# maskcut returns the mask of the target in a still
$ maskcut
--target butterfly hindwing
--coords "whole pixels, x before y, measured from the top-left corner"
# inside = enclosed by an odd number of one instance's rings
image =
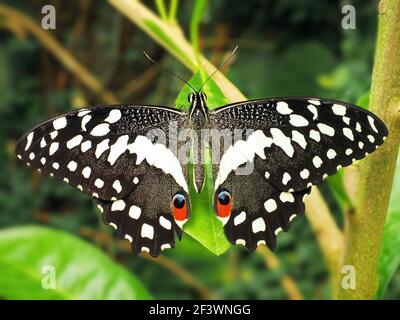
[[[216,191],[215,195],[217,196],[221,190],[227,190],[232,196],[232,209],[228,220],[222,219],[226,236],[232,244],[241,244],[247,247],[251,251],[255,250],[259,244],[263,244],[274,250],[276,246],[276,237],[280,231],[288,231],[291,222],[295,217],[304,213],[304,196],[309,194],[311,187],[303,191],[293,192],[287,192],[279,190],[256,171],[250,175],[236,175],[233,171],[225,181]],[[214,203],[219,200],[214,199]]]
[[[232,243],[243,242],[251,250],[264,240],[271,249],[275,248],[274,237],[277,231],[286,231],[291,218],[304,212],[303,196],[309,193],[311,186],[319,183],[326,177],[335,173],[339,168],[347,166],[373,152],[385,139],[388,134],[387,128],[379,118],[364,109],[343,102],[311,98],[277,98],[275,99],[257,100],[234,104],[219,108],[210,113],[210,119],[218,130],[233,128],[243,130],[243,138],[232,137],[233,143],[224,147],[218,171],[215,178],[215,195],[224,187],[231,192],[233,205],[229,220],[225,222],[225,233]],[[265,231],[254,233],[253,221],[259,221]],[[236,172],[250,163],[252,169],[249,173]],[[247,218],[240,224],[234,223],[243,220],[244,212]]]
[[[157,228],[157,220],[162,213],[170,223],[172,218],[170,205],[173,196],[172,191],[188,192],[186,172],[175,155],[168,147],[167,142],[170,137],[165,136],[165,143],[155,136],[148,135],[150,130],[159,129],[168,136],[168,127],[172,120],[179,124],[185,119],[180,111],[162,107],[117,105],[94,107],[71,112],[52,118],[29,131],[17,142],[16,155],[31,167],[62,180],[92,196],[103,206],[105,221],[116,225],[122,231],[131,236],[136,233],[140,225],[126,222],[129,218],[129,210],[116,210],[122,217],[109,216],[113,208],[121,208],[122,202],[126,200],[126,209],[140,203],[141,217],[138,222],[152,223],[156,243],[148,247],[151,254],[158,252],[162,245],[161,240],[173,246],[173,233]],[[155,207],[143,202],[148,196],[155,203],[159,204],[160,211],[155,210]],[[162,203],[156,200],[157,195]]]
[[[145,251],[149,253],[153,256],[158,256],[162,250],[175,247],[174,233],[177,233],[180,239],[182,234],[181,226],[178,225],[171,214],[171,201],[178,192],[185,196],[187,203],[189,203],[189,196],[174,180],[170,175],[166,175],[161,169],[156,168],[152,168],[148,165],[148,173],[143,176],[140,184],[125,198],[112,201],[96,200],[98,208],[102,213],[104,223],[111,225],[115,228],[119,238],[129,240],[135,253]],[[188,207],[186,217],[190,213]]]

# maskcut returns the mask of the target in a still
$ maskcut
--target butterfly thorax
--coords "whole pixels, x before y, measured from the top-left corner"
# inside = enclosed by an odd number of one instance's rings
[[[206,95],[201,92],[197,93],[191,93],[188,98],[191,105],[189,111],[189,126],[195,130],[199,130],[203,129],[207,127],[209,122],[208,109],[206,105]]]
[[[202,137],[201,130],[209,128],[210,125],[208,109],[206,105],[206,95],[202,92],[193,92],[188,96],[188,100],[190,103],[188,122],[188,127],[194,130],[192,132],[193,136],[192,137],[192,147],[191,151],[193,164],[193,175],[194,183],[196,191],[200,192],[204,185],[204,167],[203,163],[204,151],[204,141],[198,141],[199,137]]]

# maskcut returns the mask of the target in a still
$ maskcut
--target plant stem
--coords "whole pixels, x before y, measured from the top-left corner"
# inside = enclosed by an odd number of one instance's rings
[[[169,18],[169,22],[174,23],[172,22],[176,22],[176,15],[179,2],[179,0],[170,0]]]
[[[194,50],[196,61],[200,69],[201,69],[200,49],[199,46],[199,31],[200,23],[204,14],[207,3],[207,0],[196,0],[195,3],[190,24],[190,38],[193,50]]]
[[[169,24],[164,22],[138,0],[108,0],[114,7],[139,27],[180,61],[188,68],[194,72],[197,70],[197,64],[193,48],[184,36],[183,32],[179,26],[174,24]],[[216,73],[213,79],[218,83],[223,94],[231,101],[240,101],[245,99],[244,95],[221,73]],[[200,55],[201,63],[207,73],[210,74],[216,69],[214,65],[209,62],[206,58]]]
[[[396,0],[381,0],[379,7],[379,19],[374,68],[373,70],[370,99],[370,110],[380,116],[389,129],[389,136],[382,148],[359,164],[359,181],[356,193],[356,210],[346,213],[346,246],[342,265],[352,265],[356,272],[356,288],[346,290],[341,287],[340,281],[337,282],[337,299],[374,299],[378,286],[378,265],[383,232],[392,185],[400,139],[400,2]]]
[[[164,0],[156,0],[155,3],[159,14],[162,20],[165,21],[167,20],[167,14],[165,6]]]
[[[296,283],[293,278],[285,274],[280,277],[281,284],[288,296],[290,300],[303,300],[304,298],[301,293]],[[262,256],[267,267],[274,271],[279,270],[281,264],[277,256],[270,251],[269,249],[264,246],[259,246],[256,251]]]

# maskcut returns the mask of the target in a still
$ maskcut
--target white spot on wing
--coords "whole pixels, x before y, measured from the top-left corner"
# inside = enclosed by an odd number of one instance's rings
[[[282,180],[282,182],[284,185],[288,185],[287,184],[291,179],[291,177],[289,173],[285,172],[283,175]]]
[[[368,116],[368,120],[371,127],[377,134],[378,132],[378,131],[375,125],[374,119],[369,115]]]
[[[264,206],[267,212],[272,212],[276,210],[277,209],[277,205],[275,200],[273,199],[268,199],[264,204]]]
[[[319,100],[311,99],[307,101],[310,103],[316,105],[320,105],[321,103]]]
[[[294,148],[291,144],[291,139],[283,134],[283,132],[279,129],[275,128],[271,128],[270,131],[273,139],[273,143],[282,149],[289,157],[293,157],[294,152]]]
[[[78,135],[74,137],[68,141],[66,145],[68,149],[71,149],[79,145],[81,142],[83,138],[83,136],[82,135]]]
[[[305,139],[304,135],[299,132],[295,130],[293,130],[292,133],[292,140],[294,141],[301,146],[302,149],[306,149],[307,143]]]
[[[310,131],[309,135],[311,139],[315,140],[316,142],[320,142],[321,138],[320,133],[318,131],[314,130],[310,130]]]
[[[40,145],[41,148],[44,148],[47,144],[45,139],[44,136],[41,140]]]
[[[54,162],[52,165],[53,168],[57,170],[60,168],[58,167],[60,167],[58,162]]]
[[[102,123],[93,128],[90,134],[93,136],[103,136],[109,133],[110,130],[109,125],[108,123]]]
[[[108,116],[104,121],[105,121],[109,123],[114,123],[121,119],[121,115],[122,117],[121,111],[117,109],[112,109],[114,110],[111,110]]]
[[[52,155],[57,151],[59,147],[59,143],[57,142],[53,142],[50,146],[49,151],[49,155]]]
[[[334,151],[336,150],[330,149],[327,151],[327,155],[328,159],[334,159],[336,157],[337,153]]]
[[[160,216],[159,218],[159,222],[162,227],[168,230],[171,230],[172,226],[172,225],[171,221],[167,219],[163,216]]]
[[[322,133],[329,136],[334,136],[335,132],[334,128],[333,128],[330,126],[323,123],[318,123],[317,126],[321,133]]]
[[[170,249],[171,247],[172,246],[168,243],[164,244],[162,244],[160,248],[161,248],[162,252],[163,251],[166,249]]]
[[[266,227],[264,220],[262,217],[260,217],[256,219],[252,222],[252,229],[253,233],[257,233],[263,231],[265,231]]]
[[[279,197],[280,199],[283,203],[288,202],[294,203],[292,202],[294,202],[294,198],[292,194],[293,193],[287,192],[281,192]]]
[[[289,120],[290,124],[291,124],[296,127],[303,127],[308,125],[309,124],[308,120],[303,117],[303,116],[295,114],[291,114],[293,115],[290,115],[290,119]]]
[[[118,193],[120,193],[122,191],[122,187],[120,182],[119,180],[115,180],[112,186],[116,191]]]
[[[109,149],[109,139],[104,139],[106,140],[101,141],[96,147],[95,155],[97,159],[100,158],[100,157],[103,153],[104,152]]]
[[[354,136],[352,130],[348,128],[343,128],[343,133],[349,140],[354,141]]]
[[[302,179],[306,179],[308,178],[310,173],[309,170],[305,169],[303,169],[300,173],[300,175]]]
[[[32,130],[32,132],[28,134],[26,141],[25,151],[27,151],[29,148],[32,142],[33,136],[34,136],[34,132]]]
[[[342,105],[338,104],[333,104],[332,106],[332,110],[334,114],[340,116],[344,116],[346,113],[346,107]]]
[[[85,131],[87,130],[86,125],[91,119],[91,115],[86,115],[82,118],[81,123],[81,128],[84,132]]]
[[[279,101],[277,104],[277,108],[276,108],[279,113],[283,115],[287,115],[292,113],[294,111],[289,108],[287,103],[283,101]]]
[[[72,160],[72,161],[69,162],[67,166],[68,169],[72,172],[74,172],[75,171],[77,167],[77,163],[76,162]]]
[[[132,205],[129,210],[129,215],[131,218],[136,220],[140,217],[141,213],[141,208],[135,205]]]
[[[104,186],[104,181],[99,178],[97,178],[94,183],[95,186],[100,189],[101,188]]]
[[[243,211],[233,219],[235,220],[233,221],[235,226],[236,226],[242,223],[246,220],[246,213]]]
[[[126,151],[128,144],[129,137],[128,135],[124,135],[119,137],[115,143],[110,147],[110,152],[107,160],[111,165],[115,165],[114,164],[119,157]]]
[[[81,145],[81,151],[84,153],[92,147],[92,144],[90,140],[88,140],[84,142]]]
[[[318,116],[318,112],[316,107],[314,106],[316,105],[311,104],[307,106],[307,108],[313,115],[313,120],[316,120]]]
[[[315,156],[312,161],[314,165],[316,168],[320,168],[323,162],[321,158],[319,156]]]
[[[82,176],[83,174],[84,178],[89,178],[91,174],[91,168],[88,166],[86,166],[82,171]]]
[[[63,117],[59,118],[53,121],[53,126],[55,130],[59,130],[65,128],[67,124],[67,120],[66,117]]]
[[[153,239],[154,235],[154,230],[153,226],[150,225],[146,223],[143,223],[141,230],[141,236],[142,238],[146,238]]]
[[[113,202],[111,207],[111,211],[121,211],[125,209],[126,203],[125,204],[124,200],[121,199]]]

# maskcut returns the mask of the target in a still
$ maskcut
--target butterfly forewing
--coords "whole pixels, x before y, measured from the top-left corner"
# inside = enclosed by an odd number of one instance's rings
[[[243,140],[235,141],[229,148],[225,147],[215,181],[216,195],[222,189],[231,187],[234,201],[230,219],[225,222],[225,232],[232,243],[243,243],[251,250],[259,242],[266,241],[270,248],[274,247],[275,235],[282,230],[286,231],[291,220],[295,216],[304,212],[303,196],[309,193],[311,186],[319,183],[326,177],[335,173],[339,168],[347,166],[373,152],[386,138],[388,131],[381,120],[371,113],[356,106],[337,101],[312,98],[278,98],[272,99],[248,101],[230,105],[217,109],[210,114],[211,121],[219,129],[233,128],[246,130],[246,136]],[[243,175],[237,175],[235,171],[249,162],[254,166],[253,172]]]
[[[117,106],[100,106],[72,112],[50,119],[27,132],[17,143],[16,152],[18,157],[32,167],[66,182],[97,199],[104,216],[104,220],[119,230],[119,235],[129,240],[138,235],[156,242],[142,246],[140,241],[133,241],[152,254],[158,253],[161,247],[173,246],[173,232],[175,224],[172,218],[170,204],[175,192],[180,192],[187,196],[186,172],[166,143],[162,143],[148,135],[150,130],[159,129],[166,134],[165,141],[168,141],[168,125],[175,120],[179,126],[184,119],[182,112],[166,108],[146,106],[115,105]],[[164,225],[172,224],[170,229],[165,230],[160,222],[161,215],[165,217]],[[151,203],[165,203],[163,206],[154,207]],[[158,183],[156,177],[162,178],[162,184]]]

